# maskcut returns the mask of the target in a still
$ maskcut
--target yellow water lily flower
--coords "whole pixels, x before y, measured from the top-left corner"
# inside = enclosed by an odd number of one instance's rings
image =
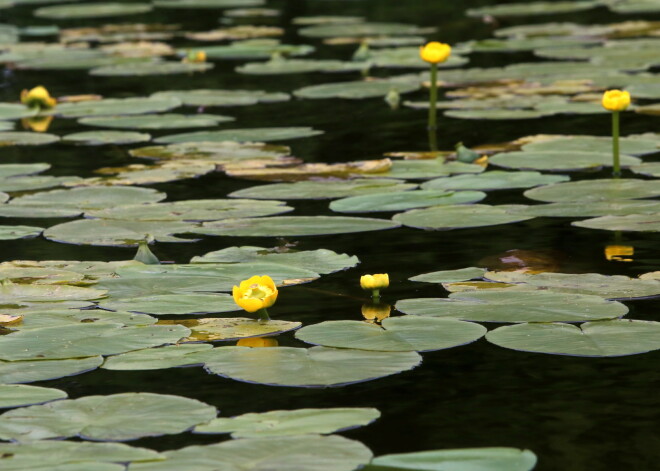
[[[272,347],[277,347],[279,344],[276,338],[270,337],[251,337],[249,338],[242,338],[237,341],[236,346],[249,347],[255,348]]]
[[[361,276],[360,280],[360,284],[363,290],[377,290],[389,287],[389,278],[388,274],[375,274],[373,275],[365,275]]]
[[[606,110],[613,111],[623,111],[630,105],[631,99],[630,93],[627,91],[623,91],[615,89],[604,92],[602,99],[602,105]]]
[[[55,107],[57,100],[51,96],[45,87],[41,86],[37,86],[28,91],[29,90],[22,90],[20,97],[22,103],[30,108],[49,109]]]
[[[270,276],[266,275],[262,276],[255,275],[248,279],[241,282],[239,286],[233,286],[233,297],[236,303],[242,308],[248,312],[255,312],[272,306],[276,301],[278,294],[278,290]]]
[[[447,44],[434,41],[428,43],[424,46],[420,48],[420,57],[425,61],[432,64],[436,64],[444,62],[448,59],[451,53],[451,47]]]

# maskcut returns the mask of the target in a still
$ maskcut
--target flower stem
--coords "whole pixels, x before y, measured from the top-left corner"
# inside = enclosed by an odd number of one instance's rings
[[[263,308],[259,310],[258,309],[257,313],[259,317],[259,321],[270,321],[270,317],[266,308]]]
[[[620,165],[619,148],[619,124],[620,120],[618,111],[612,111],[612,140],[613,162],[613,177],[618,179],[621,175]]]
[[[432,63],[430,73],[430,97],[428,121],[429,143],[430,143],[431,151],[437,151],[437,138],[436,134],[437,126],[437,64]]]
[[[379,303],[380,299],[380,290],[378,289],[373,289],[372,292],[372,299],[374,303]]]

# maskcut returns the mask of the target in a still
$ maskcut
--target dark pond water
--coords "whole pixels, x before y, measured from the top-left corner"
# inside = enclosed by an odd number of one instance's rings
[[[238,382],[205,373],[200,367],[141,372],[94,371],[86,374],[37,384],[66,390],[71,397],[128,392],[158,392],[195,398],[218,407],[223,416],[290,408],[347,406],[379,408],[383,417],[370,426],[344,433],[370,446],[375,455],[433,449],[492,446],[527,448],[539,455],[538,470],[653,470],[660,459],[660,395],[660,352],[621,358],[595,359],[522,353],[500,348],[481,340],[470,345],[423,355],[423,364],[414,370],[383,379],[340,388],[318,389],[268,387]],[[573,228],[566,219],[540,218],[512,225],[439,232],[403,228],[391,231],[291,239],[298,249],[326,248],[360,257],[358,268],[324,277],[312,284],[286,288],[272,311],[273,316],[310,324],[326,320],[359,319],[363,297],[358,281],[360,274],[388,272],[392,282],[383,299],[393,304],[398,298],[446,296],[440,286],[408,282],[407,278],[420,273],[482,265],[482,260],[513,249],[552,253],[563,273],[593,272],[634,276],[658,269],[657,238],[643,233],[624,234],[623,240],[636,248],[633,263],[607,262],[603,248],[615,240],[612,232]],[[226,109],[240,127],[309,125],[325,131],[325,135],[290,142],[295,155],[309,162],[331,162],[378,158],[385,152],[426,149],[425,112],[404,108],[392,112],[380,99],[356,101],[326,100],[295,100],[285,103]],[[325,75],[247,76],[234,73],[235,62],[224,61],[205,74],[144,78],[106,78],[71,72],[5,71],[0,90],[0,101],[14,101],[22,88],[43,83],[55,96],[78,93],[98,93],[109,97],[144,96],[160,90],[186,88],[245,88],[287,92],[308,84],[357,79],[359,74]],[[396,21],[440,28],[434,38],[450,43],[492,36],[492,26],[464,16],[465,8],[499,3],[495,1],[351,1],[273,0],[267,6],[280,9],[283,15],[266,23],[288,27],[284,42],[308,43],[295,34],[290,22],[295,16],[336,14],[364,16],[372,21]],[[577,133],[606,135],[609,130],[609,115],[557,117],[517,122],[484,122],[440,118],[439,147],[450,148],[459,140],[470,146],[505,141],[536,133]],[[46,148],[3,148],[2,162],[52,162],[51,174],[89,176],[99,167],[133,164],[124,147],[50,146]],[[80,247],[37,239],[3,243],[2,260],[35,259],[119,260],[133,257],[132,249]],[[201,178],[154,186],[168,194],[168,200],[223,197],[231,191],[255,184],[215,173]],[[276,246],[277,239],[208,237],[194,244],[158,244],[154,250],[160,259],[184,263],[193,256],[235,245]],[[157,10],[154,14],[132,17],[130,21],[178,23],[191,30],[206,30],[217,26],[217,16],[184,11]],[[551,21],[571,21],[589,24],[621,20],[603,8],[583,13],[502,21],[503,25]],[[184,434],[141,440],[133,444],[163,450],[222,440],[222,436]],[[492,66],[535,59],[529,53],[471,55],[471,66]],[[657,130],[657,118],[625,115],[623,134]],[[654,320],[659,305],[656,300],[630,302],[629,318]],[[0,21],[23,25],[49,23],[32,19],[30,6],[3,11]],[[520,190],[489,193],[486,204],[524,202]],[[330,214],[326,202],[295,202],[296,214]],[[316,58],[347,58],[355,46],[319,47]],[[71,120],[56,119],[49,131],[61,135],[84,129]],[[5,223],[51,226],[60,220],[15,219]],[[280,336],[280,345],[304,346],[290,335]],[[61,22],[67,26],[99,24],[103,21]],[[608,172],[579,175],[583,178],[606,177]],[[423,100],[423,91],[414,96]]]

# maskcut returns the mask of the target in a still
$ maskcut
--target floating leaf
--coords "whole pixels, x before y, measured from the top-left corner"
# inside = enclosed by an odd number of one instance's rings
[[[270,128],[229,129],[218,131],[203,131],[170,135],[157,138],[154,142],[161,143],[204,142],[235,141],[243,142],[248,141],[263,141],[267,142],[271,141],[284,140],[316,136],[324,132],[310,127],[272,127]]]
[[[264,5],[265,0],[156,0],[153,2],[155,7],[160,8],[187,9],[187,8],[196,9],[205,9],[248,7]]]
[[[419,275],[409,278],[410,281],[433,283],[441,283],[463,281],[474,279],[482,278],[486,271],[484,268],[470,267],[461,269],[438,271]]]
[[[561,175],[545,175],[535,171],[529,171],[511,172],[494,170],[475,175],[459,175],[446,178],[440,178],[428,181],[421,185],[421,188],[425,190],[480,190],[484,191],[506,189],[527,188],[561,182],[569,180],[569,177]]]
[[[427,32],[427,30],[414,25],[399,23],[374,23],[349,21],[336,24],[320,24],[300,29],[297,33],[303,36],[318,38],[324,38],[342,36],[356,37],[365,36],[382,36],[405,35],[413,35]]]
[[[161,112],[170,110],[181,105],[181,101],[175,98],[169,97],[158,98],[154,97],[146,98],[143,97],[139,98],[107,99],[60,104],[50,113],[70,118],[124,115],[132,115]]]
[[[208,423],[196,427],[194,431],[198,433],[231,433],[233,438],[253,438],[275,436],[304,435],[309,434],[328,434],[369,424],[380,417],[380,412],[373,408],[329,408],[325,409],[313,409],[279,410],[262,413],[251,413],[229,418],[217,418]]]
[[[609,201],[605,200],[603,201],[589,201],[585,202],[577,201],[543,204],[526,206],[520,210],[521,214],[532,215],[538,217],[592,217],[612,215],[613,216],[619,216],[644,213],[655,213],[660,212],[660,201],[654,200],[615,200]]]
[[[0,435],[5,439],[14,439],[18,441],[29,441],[37,439],[79,436],[86,439],[113,441],[131,440],[143,437],[180,433],[195,425],[207,422],[215,417],[217,412],[215,408],[196,400],[178,396],[147,393],[126,393],[106,396],[89,396],[78,399],[57,401],[46,405],[28,407],[7,412],[0,416]],[[77,420],[70,420],[73,415]]]
[[[169,61],[161,61],[141,62],[134,61],[124,63],[109,65],[93,68],[89,73],[94,76],[107,76],[111,77],[134,76],[166,75],[198,72],[202,72],[214,68],[214,65],[210,63],[189,63]]]
[[[183,160],[187,162],[191,161],[215,163],[219,165],[235,162],[247,161],[252,162],[258,161],[273,166],[279,163],[290,164],[290,149],[286,146],[258,143],[241,143],[230,141],[220,142],[181,143],[164,146],[154,146],[138,148],[130,151],[131,155],[135,157],[169,161]]]
[[[190,106],[204,107],[225,106],[247,106],[259,103],[271,103],[287,101],[291,98],[287,93],[273,93],[257,90],[234,90],[212,89],[200,89],[198,90],[173,90],[154,93],[151,97],[155,99],[176,99],[181,101],[183,105]]]
[[[609,153],[611,156],[612,144],[611,137],[604,137],[573,135],[542,135],[543,139],[533,141],[522,146],[522,150],[526,152],[566,152],[570,151],[577,152]],[[657,147],[660,143],[659,139],[644,135],[620,138],[620,151],[625,154],[632,155],[642,155],[657,152]]]
[[[415,190],[402,192],[383,193],[345,198],[334,201],[330,204],[330,210],[343,213],[364,212],[399,211],[417,208],[423,208],[431,206],[460,204],[477,202],[486,197],[485,193],[474,191],[454,192],[448,191]]]
[[[656,322],[635,320],[608,320],[610,321],[588,322],[578,326],[560,323],[544,324],[523,324],[501,327],[488,333],[486,337],[488,341],[502,347],[529,352],[564,355],[595,357],[607,357],[639,354],[654,350],[660,349],[660,323]]]
[[[34,15],[39,18],[58,19],[81,19],[120,16],[145,13],[152,10],[152,6],[144,3],[128,3],[97,2],[95,3],[87,3],[60,5],[40,8],[34,11]]]
[[[484,167],[474,164],[470,164],[456,161],[448,162],[441,158],[439,159],[426,159],[412,160],[394,161],[389,170],[373,175],[382,178],[411,179],[426,179],[457,174],[468,173],[472,174],[479,173],[484,171]]]
[[[507,152],[497,154],[489,158],[489,163],[500,167],[527,170],[573,171],[595,169],[612,165],[612,157],[611,153],[584,152],[572,151],[530,152],[524,151],[522,152]],[[636,157],[620,155],[621,166],[626,167],[639,164],[642,161]]]
[[[61,177],[47,176],[24,176],[22,177],[13,177],[4,179],[0,179],[0,191],[15,192],[19,192],[50,188],[70,184],[74,184],[80,181],[81,179],[77,177],[69,177],[65,176]]]
[[[658,212],[649,214],[631,214],[623,216],[616,216],[608,215],[586,220],[573,222],[573,226],[614,231],[656,232],[660,231],[660,214]]]
[[[35,111],[21,104],[7,103],[0,103],[0,119],[5,120],[10,120],[33,116],[35,115]]]
[[[388,80],[380,80],[362,81],[331,83],[307,86],[295,91],[294,95],[299,98],[316,99],[338,98],[353,99],[362,99],[386,96],[391,90],[395,90],[400,94],[408,93],[418,90],[421,86],[420,81],[410,80],[399,80],[392,79]]]
[[[173,294],[171,295],[163,295],[143,296],[136,298],[124,298],[108,300],[99,304],[99,308],[120,311],[127,311],[157,315],[202,314],[235,311],[240,309],[236,304],[231,296],[224,294]]]
[[[215,126],[219,123],[231,121],[235,119],[227,116],[203,114],[193,115],[171,114],[158,114],[141,116],[137,117],[131,116],[118,116],[82,118],[78,122],[83,125],[125,129],[175,129],[186,128],[209,127]]]
[[[397,214],[393,217],[393,221],[400,223],[407,226],[425,229],[447,230],[472,227],[483,227],[493,225],[506,224],[524,221],[533,218],[529,216],[524,216],[517,211],[521,206],[511,205],[490,206],[486,205],[450,205],[446,206],[438,206],[429,208],[412,210]]]
[[[273,217],[236,219],[204,223],[201,228],[197,228],[193,231],[198,234],[225,236],[276,237],[339,234],[389,229],[398,227],[398,224],[388,220],[369,218],[330,216],[277,216]]]
[[[151,135],[143,133],[124,131],[85,131],[66,135],[61,138],[66,142],[86,145],[127,144],[131,144],[147,142],[151,140]]]
[[[175,367],[198,365],[203,365],[203,353],[208,351],[213,348],[210,344],[187,343],[168,346],[138,350],[108,357],[102,367],[103,369],[114,370],[150,370],[163,369]]]
[[[549,114],[545,112],[537,110],[513,109],[498,109],[493,109],[458,110],[449,110],[444,113],[445,116],[460,119],[487,120],[519,120],[540,118]]]
[[[106,291],[90,288],[66,285],[48,285],[26,284],[15,284],[5,280],[0,286],[0,303],[35,302],[44,302],[97,299],[105,296]]]
[[[453,318],[482,322],[579,322],[590,320],[617,318],[625,315],[629,311],[626,306],[618,302],[606,301],[601,297],[568,293],[533,291],[518,291],[489,289],[464,293],[453,293],[447,298],[424,298],[400,300],[396,305],[396,309],[407,314],[432,317]]]
[[[0,408],[10,408],[35,404],[39,404],[67,397],[67,393],[61,390],[34,386],[20,385],[4,385],[0,384]]]
[[[126,326],[142,326],[154,324],[157,320],[156,318],[142,314],[136,314],[128,312],[111,312],[98,309],[68,309],[52,307],[45,307],[40,310],[35,309],[24,313],[23,318],[21,323],[17,325],[12,325],[8,328],[24,331],[31,329],[38,329],[47,327],[64,326],[75,326],[80,324],[93,323],[103,323],[120,324]]]
[[[89,358],[56,360],[16,361],[7,362],[5,361],[0,361],[0,384],[25,383],[53,379],[80,374],[95,369],[103,363],[103,358],[99,356],[87,357]]]
[[[594,8],[600,6],[601,2],[597,1],[556,1],[552,2],[507,3],[467,10],[467,15],[472,17],[495,16],[522,16],[533,15],[556,14],[577,12]]]
[[[281,347],[264,348],[220,347],[205,355],[205,368],[212,373],[246,382],[280,386],[311,387],[339,386],[383,377],[413,368],[421,362],[421,357],[415,352],[383,352],[328,348],[322,347],[303,348]]]
[[[656,178],[660,178],[660,163],[656,162],[646,162],[648,163],[643,163],[639,165],[631,166],[629,169],[634,173],[652,177]]]
[[[40,227],[28,226],[0,226],[0,240],[11,240],[18,239],[33,238],[39,236],[44,229]]]
[[[201,41],[206,41],[210,42],[227,40],[248,39],[275,36],[281,36],[285,33],[282,28],[271,26],[238,25],[231,27],[221,28],[203,32],[194,32],[186,33],[186,38]]]
[[[486,333],[487,329],[478,324],[450,319],[428,319],[406,316],[384,319],[381,326],[358,321],[328,321],[304,327],[296,333],[296,338],[308,343],[330,347],[392,352],[401,351],[430,351],[455,347],[476,341]]]
[[[43,133],[21,132],[13,132],[9,131],[7,132],[0,132],[0,147],[9,146],[38,145],[44,145],[53,143],[61,140],[58,136],[51,134]]]
[[[174,181],[199,177],[215,171],[216,167],[213,163],[199,162],[163,161],[165,162],[159,162],[154,165],[132,164],[124,167],[96,169],[96,173],[108,176],[92,177],[73,182],[67,183],[67,186],[93,186],[111,185],[115,186],[132,185],[144,185]]]
[[[294,322],[279,320],[271,320],[266,322],[254,319],[246,318],[201,318],[196,319],[165,321],[159,321],[159,325],[183,325],[191,330],[191,335],[181,341],[184,342],[213,341],[225,341],[236,340],[244,338],[274,335],[297,329],[301,326],[301,322]]]
[[[330,179],[326,180],[302,181],[290,183],[279,183],[250,187],[232,192],[227,196],[239,198],[272,199],[294,200],[299,199],[325,199],[386,192],[395,193],[416,188],[415,184],[402,183],[392,179],[361,179],[345,180]]]
[[[195,55],[199,52],[204,52],[208,59],[229,60],[243,59],[248,60],[269,59],[275,54],[291,56],[303,56],[312,53],[315,49],[313,46],[301,44],[281,44],[278,40],[268,39],[250,39],[252,40],[235,41],[228,45],[217,45],[200,48],[187,48],[176,51],[180,56],[185,57],[189,54]]]
[[[358,62],[345,62],[337,60],[288,59],[277,58],[266,62],[252,62],[236,68],[237,73],[256,75],[275,75],[316,72],[353,72],[365,69],[365,64]]]
[[[226,174],[231,177],[270,181],[302,181],[328,179],[335,179],[333,184],[341,186],[343,184],[348,185],[352,184],[338,181],[353,178],[379,177],[386,174],[393,164],[389,158],[373,160],[368,160],[329,164],[323,163],[302,163],[298,165],[294,158],[289,158],[293,160],[288,164],[282,160],[274,162],[256,160],[252,161],[244,161],[228,162],[223,168]]]
[[[535,188],[525,191],[524,195],[528,198],[539,201],[550,202],[567,202],[579,200],[583,203],[595,201],[601,201],[658,197],[660,193],[660,181],[654,180],[626,179],[596,179],[571,182],[559,183]]]

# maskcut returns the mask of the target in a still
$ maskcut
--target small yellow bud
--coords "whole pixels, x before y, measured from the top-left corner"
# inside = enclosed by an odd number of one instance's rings
[[[389,278],[388,274],[375,274],[373,275],[365,275],[361,276],[360,280],[360,284],[363,290],[377,290],[389,287]]]
[[[448,44],[437,42],[430,42],[424,46],[420,48],[420,57],[425,61],[432,64],[436,64],[444,62],[448,59],[451,53],[451,48]]]
[[[23,89],[20,96],[21,102],[30,108],[36,107],[42,109],[49,109],[55,107],[57,102],[55,98],[52,98],[46,88],[42,86],[38,86],[28,91],[28,90]]]
[[[616,90],[609,90],[604,93],[602,99],[602,106],[607,110],[615,112],[616,111],[623,111],[630,105],[631,99],[629,92],[615,89]]]

